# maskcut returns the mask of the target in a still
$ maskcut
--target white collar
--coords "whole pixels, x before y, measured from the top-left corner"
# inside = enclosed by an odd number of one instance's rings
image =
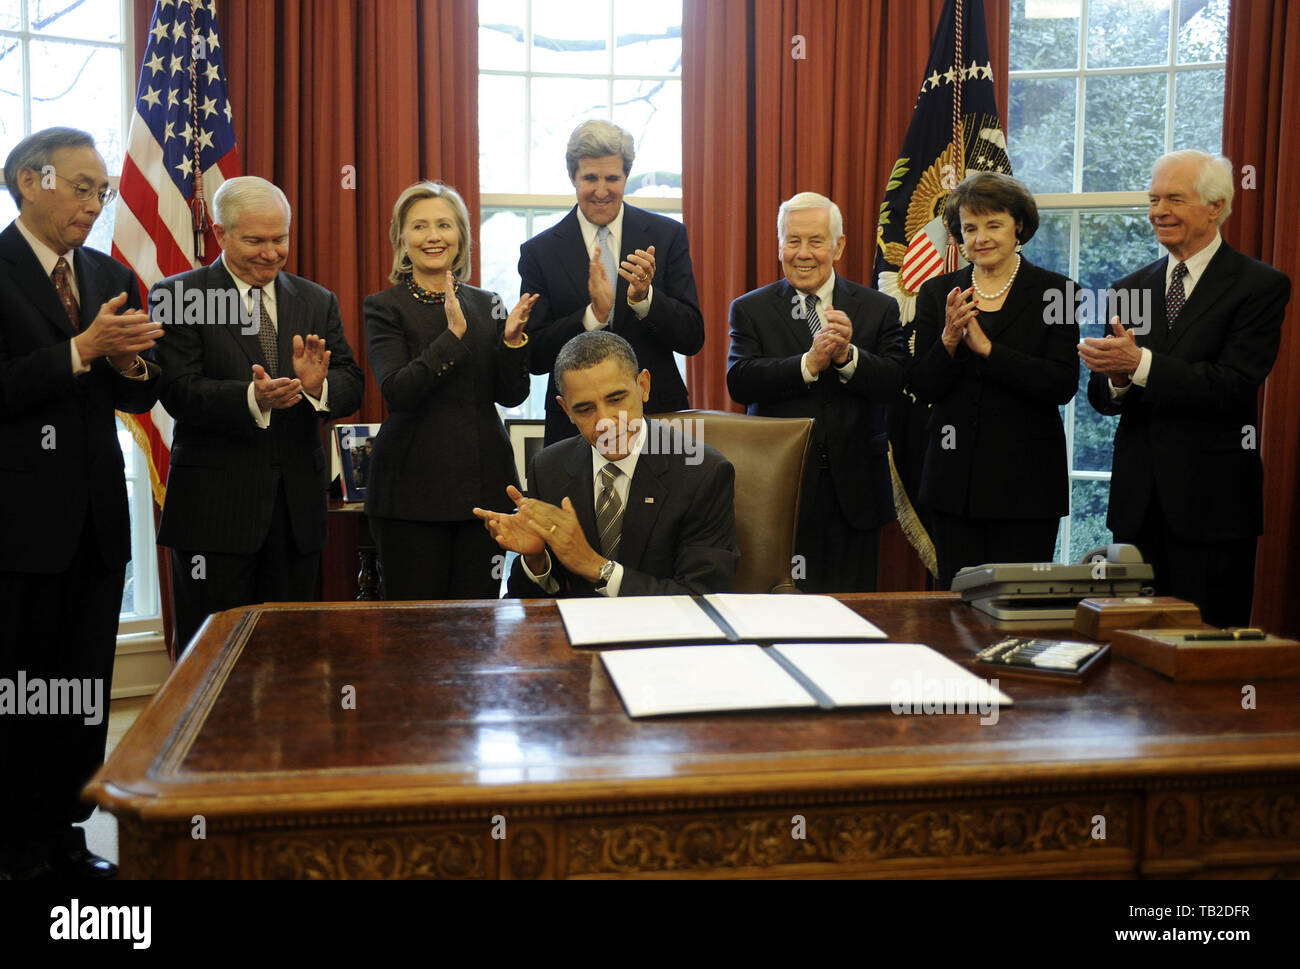
[[[26,226],[20,215],[14,221],[20,233],[28,243],[47,276],[52,275],[59,258],[66,258],[71,269],[75,249],[70,249],[61,254],[55,252],[32,232],[30,228]]]

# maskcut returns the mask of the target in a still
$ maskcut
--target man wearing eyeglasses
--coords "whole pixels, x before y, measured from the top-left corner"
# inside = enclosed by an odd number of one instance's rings
[[[0,236],[0,566],[0,612],[6,627],[0,635],[0,879],[48,877],[112,877],[117,868],[87,851],[81,822],[91,815],[78,793],[103,760],[117,626],[130,547],[129,511],[114,410],[144,413],[155,403],[158,368],[140,358],[163,333],[141,309],[139,282],[128,268],[83,244],[112,193],[103,161],[89,134],[69,128],[51,128],[31,135],[16,146],[5,161],[4,180],[20,212]]]

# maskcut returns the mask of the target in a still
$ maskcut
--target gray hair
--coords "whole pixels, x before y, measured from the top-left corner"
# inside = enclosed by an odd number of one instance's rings
[[[459,193],[452,186],[426,180],[411,185],[401,193],[394,205],[389,235],[394,252],[394,257],[389,279],[393,283],[399,282],[414,271],[409,256],[405,254],[401,239],[410,210],[419,201],[431,198],[439,198],[446,202],[452,210],[458,233],[458,252],[452,266],[454,278],[463,281],[470,275],[470,262],[472,242],[467,207]]]
[[[629,175],[635,156],[634,140],[630,133],[618,126],[603,120],[588,120],[578,125],[571,134],[566,149],[566,163],[570,179],[575,178],[580,160],[584,158],[598,158],[614,155],[622,155],[624,176]]]
[[[18,171],[25,169],[40,171],[52,163],[52,156],[55,151],[64,148],[96,147],[93,137],[89,133],[69,127],[52,127],[33,133],[21,141],[11,150],[4,164],[4,176],[5,184],[20,211],[24,200],[17,182]]]
[[[566,342],[557,355],[553,376],[557,390],[564,395],[563,375],[570,371],[589,369],[612,357],[617,358],[623,365],[624,370],[634,378],[639,374],[640,368],[633,349],[629,342],[622,337],[606,330],[594,330],[580,333]]]
[[[1219,215],[1217,224],[1221,226],[1231,213],[1234,191],[1232,162],[1227,158],[1192,149],[1185,149],[1168,153],[1159,157],[1152,166],[1152,177],[1159,168],[1171,163],[1194,162],[1198,165],[1195,187],[1203,205],[1210,205],[1217,201],[1224,201],[1224,206]]]
[[[234,229],[245,210],[262,207],[269,203],[276,203],[284,209],[287,219],[291,219],[291,208],[286,196],[280,188],[264,178],[249,175],[235,177],[225,180],[217,190],[212,199],[213,221],[228,231]]]
[[[781,204],[778,211],[778,241],[784,241],[786,220],[789,213],[796,211],[823,209],[829,210],[829,229],[832,247],[842,236],[843,221],[840,209],[832,200],[820,194],[811,192],[800,192]]]

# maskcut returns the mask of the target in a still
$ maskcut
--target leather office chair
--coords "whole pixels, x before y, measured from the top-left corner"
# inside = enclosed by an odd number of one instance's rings
[[[735,583],[736,593],[766,593],[797,592],[791,576],[803,476],[810,447],[813,420],[805,418],[766,418],[713,410],[688,410],[652,416],[663,421],[681,420],[684,433],[699,431],[705,443],[721,452],[735,467],[735,519],[740,556]]]

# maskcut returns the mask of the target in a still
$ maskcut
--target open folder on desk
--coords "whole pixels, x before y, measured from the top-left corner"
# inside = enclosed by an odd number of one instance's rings
[[[820,709],[887,706],[897,713],[976,713],[986,717],[994,708],[1011,704],[1012,700],[994,686],[923,644],[873,643],[810,643],[772,645],[702,645],[689,649],[659,647],[601,652],[600,657],[632,718],[676,714],[795,708]]]
[[[684,643],[884,640],[887,634],[833,597],[812,595],[714,594],[694,597],[685,595],[562,599],[556,602],[572,647],[598,647],[660,643]]]

